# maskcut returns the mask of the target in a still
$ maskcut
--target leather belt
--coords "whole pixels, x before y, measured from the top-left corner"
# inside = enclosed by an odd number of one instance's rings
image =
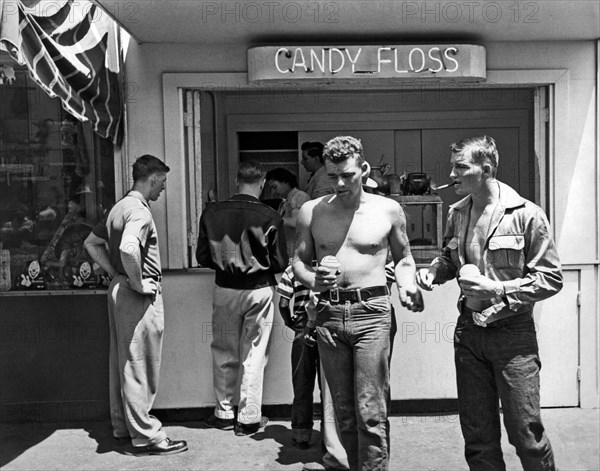
[[[322,298],[335,304],[348,302],[355,303],[367,300],[374,297],[387,296],[390,294],[388,287],[384,285],[376,286],[359,289],[360,288],[352,289],[335,289],[324,292],[321,294]]]

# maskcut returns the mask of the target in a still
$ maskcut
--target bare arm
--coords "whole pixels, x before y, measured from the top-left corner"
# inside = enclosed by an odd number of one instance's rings
[[[424,306],[421,294],[415,283],[416,266],[410,250],[409,242],[406,230],[406,219],[403,211],[399,204],[392,209],[392,226],[389,239],[391,253],[395,266],[394,271],[400,297],[401,304],[409,309],[416,311],[422,311]]]
[[[140,247],[140,242],[138,238],[130,234],[124,234],[119,247],[121,259],[128,278],[129,283],[132,289],[142,294],[154,295],[158,289],[155,280],[147,280],[142,279],[142,259]]]
[[[109,258],[105,240],[97,236],[92,231],[84,242],[84,247],[92,259],[103,269],[107,272],[111,279],[116,275],[116,269],[111,264]]]
[[[311,231],[312,212],[314,205],[311,203],[307,203],[299,210],[296,227],[296,236],[295,249],[292,263],[294,274],[297,280],[305,286],[315,291],[316,277],[315,271],[312,268],[312,261],[315,255],[314,242]]]
[[[336,283],[337,279],[336,274],[331,273],[328,268],[322,267],[312,268],[312,262],[316,255],[315,242],[312,235],[311,226],[314,216],[314,212],[316,204],[315,200],[311,200],[301,207],[298,217],[296,231],[296,240],[294,256],[292,262],[293,270],[297,280],[305,286],[316,292],[323,292],[337,287]]]

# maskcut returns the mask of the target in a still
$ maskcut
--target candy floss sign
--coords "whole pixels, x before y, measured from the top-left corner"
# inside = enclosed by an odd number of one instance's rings
[[[485,81],[486,74],[485,48],[479,45],[453,44],[444,45],[401,45],[379,46],[304,46],[256,47],[248,50],[248,77],[250,82],[273,81],[347,81],[354,82],[368,80],[402,80],[445,79],[463,81]]]

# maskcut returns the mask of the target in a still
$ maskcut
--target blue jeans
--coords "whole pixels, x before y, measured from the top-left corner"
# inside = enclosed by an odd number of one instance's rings
[[[326,300],[320,300],[317,306],[317,322],[318,344],[325,375],[332,394],[334,410],[340,427],[342,443],[347,453],[350,470],[387,470],[389,461],[389,429],[388,412],[390,404],[389,365],[390,346],[391,306],[389,296],[381,296],[357,303],[333,304]],[[327,340],[327,332],[332,336],[334,344]]]
[[[305,429],[312,430],[313,426],[313,393],[315,384],[315,380],[318,376],[319,368],[319,352],[316,345],[309,347],[304,345],[303,336],[303,326],[295,329],[295,336],[292,345],[291,357],[292,369],[292,380],[294,395],[291,414],[291,424],[293,429]]]
[[[465,443],[465,456],[471,470],[484,471],[506,470],[500,443],[501,430],[498,400],[502,406],[503,418],[509,441],[515,448],[524,470],[555,470],[553,451],[541,421],[539,398],[539,372],[541,367],[534,322],[530,312],[494,322],[486,327],[480,327],[474,324],[470,313],[463,311],[457,322],[454,340],[460,423]]]

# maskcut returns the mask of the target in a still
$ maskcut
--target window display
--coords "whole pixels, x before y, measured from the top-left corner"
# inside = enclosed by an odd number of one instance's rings
[[[102,285],[105,279],[89,258],[83,247],[83,242],[96,222],[101,219],[114,202],[114,185],[113,144],[93,132],[89,123],[81,123],[66,112],[57,98],[51,98],[32,81],[26,70],[11,64],[14,74],[14,80],[0,84],[0,187],[0,290],[21,290],[94,288]]]

